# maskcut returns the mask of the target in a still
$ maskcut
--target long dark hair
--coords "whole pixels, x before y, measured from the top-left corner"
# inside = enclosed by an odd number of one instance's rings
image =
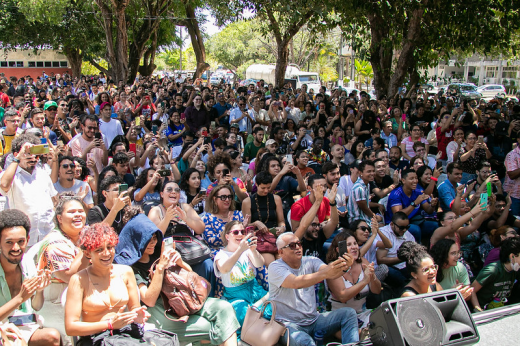
[[[451,246],[456,242],[451,239],[441,239],[434,244],[430,250],[430,253],[433,258],[435,265],[436,263],[439,267],[436,278],[437,282],[441,282],[444,278],[444,274],[442,269],[444,265],[448,263],[449,253]]]
[[[203,178],[201,174],[197,169],[193,168],[188,168],[182,175],[179,184],[180,189],[186,193],[188,196],[188,194],[190,190],[189,184],[189,180],[192,174],[195,173],[199,174],[200,179],[202,180]],[[197,189],[197,193],[199,193],[201,189],[200,185]]]
[[[340,241],[345,241],[350,237],[354,237],[355,240],[356,238],[356,242],[358,241],[355,235],[355,234],[350,231],[342,231],[333,239],[326,255],[326,263],[330,263],[338,259],[339,255],[338,251],[335,249],[337,248]],[[356,260],[357,263],[362,263],[362,258],[360,254]]]
[[[135,189],[143,188],[148,182],[147,177],[150,170],[156,171],[153,167],[150,167],[145,169],[140,173],[136,179],[134,186]],[[161,190],[162,185],[162,181],[160,178],[157,184],[154,189],[154,192],[160,192]]]

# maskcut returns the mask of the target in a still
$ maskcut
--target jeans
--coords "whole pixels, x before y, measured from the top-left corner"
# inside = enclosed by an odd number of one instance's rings
[[[402,269],[398,269],[392,266],[388,266],[388,275],[384,281],[391,287],[395,289],[394,291],[397,292],[401,290],[410,280],[410,275],[406,267]]]
[[[215,293],[216,282],[216,278],[214,272],[213,261],[210,257],[204,261],[200,263],[194,265],[190,265],[195,273],[209,281],[211,285],[211,289],[209,297],[214,297]]]
[[[424,244],[428,245],[430,243],[430,239],[433,233],[439,226],[437,222],[433,221],[425,221],[418,225],[414,224],[410,224],[409,232],[413,235],[417,243]]]
[[[342,338],[342,345],[359,341],[358,324],[357,315],[354,309],[350,308],[342,308],[337,310],[320,314],[318,318],[313,324],[305,326],[301,326],[295,323],[284,323],[288,329],[288,332],[283,335],[281,344],[286,345],[288,335],[290,334],[289,346],[315,346],[314,336],[317,331],[321,330],[325,331],[325,337],[334,335],[337,331],[341,330]]]
[[[520,199],[519,199],[512,197],[511,196],[512,205],[511,203],[510,214],[514,216],[519,216],[520,214]]]

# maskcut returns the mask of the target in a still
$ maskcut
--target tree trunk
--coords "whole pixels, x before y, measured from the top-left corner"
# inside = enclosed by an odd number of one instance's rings
[[[157,42],[158,36],[156,31],[151,45],[146,51],[144,54],[143,59],[143,65],[139,67],[139,73],[144,76],[150,76],[153,72],[155,70],[156,66],[154,63],[157,46]]]
[[[205,71],[209,69],[210,65],[206,61],[206,56],[205,47],[199,25],[195,15],[195,11],[191,4],[186,3],[184,4],[187,18],[183,23],[186,27],[190,36],[191,41],[192,45],[196,58],[197,66],[193,79],[200,78]]]
[[[111,77],[117,84],[119,80],[127,81],[128,73],[128,40],[126,18],[125,10],[128,4],[128,0],[110,0],[109,4],[104,0],[94,0],[102,12],[103,28],[106,36],[107,54],[108,61],[111,67]],[[113,23],[116,22],[116,39],[113,38]]]
[[[368,14],[367,16],[370,24],[371,30],[370,61],[372,65],[374,77],[374,86],[376,94],[378,98],[382,95],[386,95],[387,97],[391,97],[394,95],[387,94],[388,84],[390,80],[392,63],[393,51],[389,36],[389,29],[382,18],[377,14]]]
[[[67,58],[71,68],[71,72],[73,77],[80,77],[81,75],[81,69],[83,57],[83,55],[79,49],[77,48],[72,48],[67,46],[63,46],[63,51]]]
[[[277,58],[275,70],[275,87],[282,88],[284,84],[285,78],[286,69],[288,65],[289,54],[288,43],[289,42],[283,41],[277,46]]]

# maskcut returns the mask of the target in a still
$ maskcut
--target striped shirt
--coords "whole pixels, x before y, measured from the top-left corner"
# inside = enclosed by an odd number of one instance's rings
[[[360,176],[353,186],[351,191],[349,195],[347,207],[348,213],[349,223],[353,222],[354,220],[361,219],[365,221],[370,225],[370,217],[363,212],[359,207],[357,203],[359,201],[365,201],[369,208],[370,187],[364,183]]]

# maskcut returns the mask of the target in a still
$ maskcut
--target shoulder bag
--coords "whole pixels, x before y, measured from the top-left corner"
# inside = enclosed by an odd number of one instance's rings
[[[277,344],[281,336],[283,336],[287,331],[286,326],[282,323],[275,320],[276,310],[276,304],[272,301],[266,301],[262,306],[261,312],[252,306],[248,308],[242,328],[241,333],[241,340],[242,340],[252,346],[273,346]],[[272,315],[270,320],[265,319],[263,316],[268,303],[272,305]],[[287,345],[289,345],[289,335],[287,341]]]

